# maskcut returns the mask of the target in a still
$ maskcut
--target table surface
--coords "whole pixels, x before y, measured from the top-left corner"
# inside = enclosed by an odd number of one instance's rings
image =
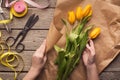
[[[23,80],[22,79],[28,71],[31,65],[31,59],[32,55],[46,37],[47,33],[49,29],[50,24],[53,18],[53,16],[56,4],[56,0],[49,0],[50,2],[50,6],[46,9],[41,10],[33,7],[29,6],[29,9],[28,13],[25,17],[21,18],[16,18],[14,17],[13,21],[9,24],[7,25],[12,28],[12,33],[10,34],[7,33],[3,25],[1,23],[0,26],[0,32],[1,30],[3,34],[1,35],[3,36],[2,39],[4,40],[9,36],[11,36],[16,37],[18,33],[22,30],[27,20],[31,14],[35,13],[40,16],[38,17],[40,18],[39,20],[32,29],[33,30],[30,30],[23,42],[23,43],[25,46],[25,50],[21,53],[20,54],[22,57],[25,63],[25,65],[24,69],[20,74],[17,79],[19,80]],[[118,55],[114,61],[99,75],[101,80],[120,80],[120,55]],[[5,80],[7,79],[12,80],[13,80],[13,78],[14,72],[9,69],[5,67],[0,64],[0,77],[1,77]],[[5,13],[7,18],[9,17],[9,10],[5,8],[2,9],[6,12]],[[39,3],[45,4],[44,0],[34,0]],[[12,48],[13,50],[15,49],[13,48]],[[6,76],[7,74],[7,78]]]

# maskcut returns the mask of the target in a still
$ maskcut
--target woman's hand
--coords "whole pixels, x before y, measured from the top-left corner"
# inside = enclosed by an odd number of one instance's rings
[[[41,70],[44,66],[47,58],[46,57],[45,51],[46,49],[46,40],[44,40],[44,41],[41,45],[36,51],[33,55],[32,60],[32,64],[31,68],[34,68],[38,70]]]
[[[83,53],[83,61],[85,66],[88,67],[93,64],[95,64],[95,51],[94,44],[92,40],[91,41],[90,39],[89,44],[86,45],[86,48],[84,52]]]
[[[96,65],[95,62],[95,51],[94,44],[92,40],[91,41],[90,39],[89,44],[86,45],[86,48],[84,52],[83,53],[83,57],[82,55],[84,64],[86,66],[87,74],[87,80],[99,80],[99,78]]]
[[[40,73],[45,64],[45,63],[47,59],[45,52],[46,48],[46,40],[44,40],[44,41],[41,45],[36,51],[33,55],[32,58],[32,63],[31,67],[29,71],[23,79],[24,80],[35,80]]]

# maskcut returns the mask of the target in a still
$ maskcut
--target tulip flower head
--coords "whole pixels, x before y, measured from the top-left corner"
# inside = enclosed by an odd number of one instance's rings
[[[83,16],[82,9],[81,7],[77,7],[76,14],[76,16],[77,20],[81,20]]]
[[[84,8],[83,13],[83,17],[84,17],[88,16],[91,12],[92,14],[91,9],[91,5],[88,5]]]
[[[89,37],[90,39],[94,39],[100,34],[101,30],[101,28],[97,27],[95,28],[90,32]]]
[[[75,13],[73,11],[69,11],[68,14],[68,20],[70,24],[74,24],[75,20]]]

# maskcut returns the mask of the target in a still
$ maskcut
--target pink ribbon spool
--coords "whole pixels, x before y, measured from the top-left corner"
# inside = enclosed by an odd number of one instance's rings
[[[23,13],[25,11],[26,7],[27,6],[23,3],[25,2],[19,1],[15,3],[13,9],[14,7],[15,12],[18,13]]]

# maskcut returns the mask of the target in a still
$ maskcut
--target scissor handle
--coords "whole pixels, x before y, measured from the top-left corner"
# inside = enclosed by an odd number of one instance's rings
[[[11,47],[15,44],[15,38],[13,37],[9,37],[6,39],[6,43]]]
[[[15,48],[15,49],[18,53],[22,52],[25,48],[24,44],[20,43],[18,43]]]

